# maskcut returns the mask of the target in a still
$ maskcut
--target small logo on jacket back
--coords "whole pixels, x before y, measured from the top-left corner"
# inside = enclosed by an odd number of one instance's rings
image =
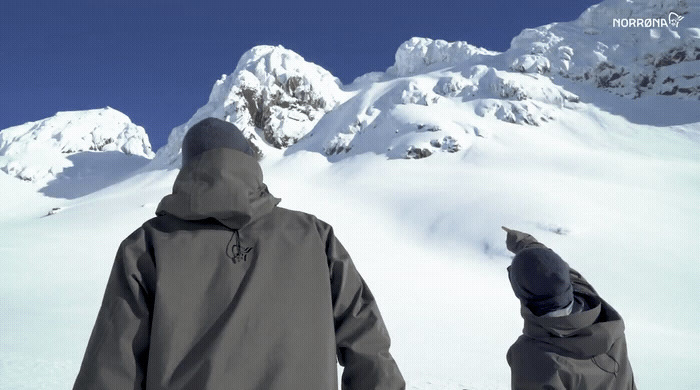
[[[234,230],[232,235],[227,245],[226,250],[226,255],[232,260],[234,264],[247,261],[247,254],[251,252],[252,247],[246,247],[241,245],[240,234],[238,230]]]
[[[247,261],[247,255],[251,252],[252,248],[250,247],[237,246],[233,245],[230,249],[227,254],[232,260],[234,264]]]

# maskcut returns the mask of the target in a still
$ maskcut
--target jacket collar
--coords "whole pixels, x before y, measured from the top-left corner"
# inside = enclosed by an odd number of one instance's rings
[[[272,210],[281,201],[269,193],[263,181],[262,171],[255,158],[236,150],[225,148],[218,148],[207,151],[196,157],[181,169],[174,183],[172,194],[165,196],[161,201],[156,211],[157,215],[170,214],[183,220],[200,220],[213,218],[229,228],[236,230]]]

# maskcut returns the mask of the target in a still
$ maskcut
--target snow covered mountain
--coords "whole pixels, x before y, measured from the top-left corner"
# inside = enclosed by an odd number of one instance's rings
[[[66,168],[73,166],[70,158],[81,152],[119,152],[124,154],[150,158],[154,156],[147,134],[143,128],[132,123],[128,117],[119,111],[107,107],[103,109],[69,112],[60,112],[49,118],[5,129],[0,132],[0,170],[26,181],[45,182],[55,178]]]
[[[310,131],[324,114],[337,106],[341,101],[345,100],[348,93],[341,90],[339,80],[319,66],[306,61],[298,54],[279,46],[258,46],[243,54],[234,72],[229,75],[223,75],[214,85],[207,104],[199,109],[188,122],[173,129],[166,146],[159,150],[152,166],[156,167],[168,165],[180,166],[179,156],[182,139],[187,130],[194,124],[207,117],[215,117],[229,121],[237,125],[244,133],[258,152],[264,155],[272,148],[284,148],[294,143]]]
[[[538,73],[585,81],[619,95],[635,98],[645,94],[658,94],[697,99],[700,95],[700,2],[687,0],[607,0],[588,9],[574,22],[555,23],[524,31],[512,40],[511,47],[504,55],[510,69],[527,73]]]
[[[581,109],[580,91],[590,91],[590,86],[631,99],[652,95],[671,95],[675,98],[693,101],[700,97],[700,19],[700,3],[681,0],[607,0],[588,9],[575,21],[527,29],[513,39],[510,50],[500,53],[459,42],[413,38],[402,44],[395,53],[395,64],[385,71],[366,74],[345,87],[324,69],[304,61],[298,54],[280,47],[259,46],[244,54],[232,76],[224,76],[214,86],[209,101],[186,123],[174,129],[165,148],[159,152],[152,167],[178,166],[180,145],[185,132],[193,124],[207,116],[214,116],[236,123],[264,155],[281,148],[285,154],[306,150],[322,153],[333,161],[352,155],[370,152],[392,158],[424,158],[436,153],[468,149],[476,137],[487,137],[494,126],[524,125],[537,126],[557,120],[568,110]],[[671,15],[681,16],[677,25],[668,24]]]
[[[575,108],[579,98],[541,75],[529,75],[497,69],[494,65],[499,55],[481,50],[461,42],[449,44],[444,41],[414,38],[400,47],[396,55],[397,62],[384,74],[370,74],[358,79],[348,88],[357,91],[353,97],[322,118],[317,127],[296,145],[289,148],[289,154],[301,149],[321,152],[334,161],[346,156],[370,152],[385,155],[389,158],[423,158],[439,152],[450,153],[469,148],[477,137],[487,137],[494,125],[503,126],[499,121],[511,124],[536,126],[554,120],[561,110]],[[461,55],[454,54],[462,49],[467,51]],[[434,58],[443,58],[446,62],[439,62]]]

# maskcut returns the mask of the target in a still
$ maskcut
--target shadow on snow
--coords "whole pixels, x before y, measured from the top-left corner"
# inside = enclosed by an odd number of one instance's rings
[[[117,183],[127,178],[137,170],[147,164],[150,160],[145,157],[130,155],[115,151],[105,152],[80,152],[67,157],[74,165],[66,168],[44,187],[39,191],[49,197],[57,198],[74,199],[90,194]]]

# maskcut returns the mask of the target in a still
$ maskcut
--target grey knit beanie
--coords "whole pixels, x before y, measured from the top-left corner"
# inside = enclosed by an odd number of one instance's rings
[[[538,247],[521,250],[514,258],[511,265],[508,269],[509,277],[514,293],[520,300],[522,304],[532,311],[535,315],[540,316],[552,311],[564,308],[573,301],[573,288],[570,278],[569,265],[550,249]]]
[[[207,118],[192,126],[184,137],[182,145],[182,166],[187,165],[195,157],[208,150],[219,148],[226,148],[238,150],[251,156],[255,154],[242,133],[236,126],[229,122],[215,118]]]

